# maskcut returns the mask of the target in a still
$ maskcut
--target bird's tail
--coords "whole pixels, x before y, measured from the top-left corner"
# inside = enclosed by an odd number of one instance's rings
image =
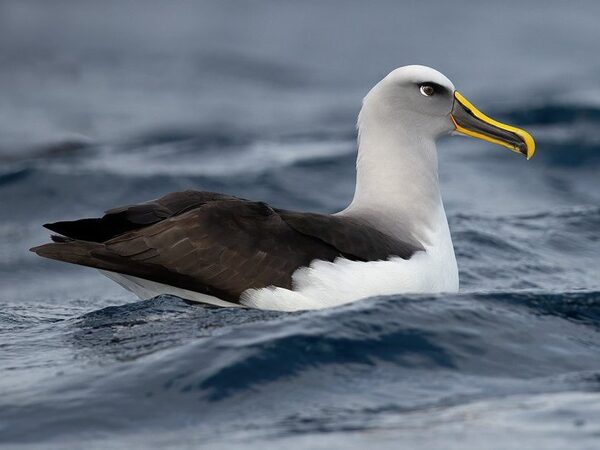
[[[84,241],[80,241],[60,236],[52,236],[53,242],[31,248],[31,251],[42,257],[61,261],[65,262],[93,267],[97,267],[102,264],[93,253],[102,250],[103,246],[102,244]]]

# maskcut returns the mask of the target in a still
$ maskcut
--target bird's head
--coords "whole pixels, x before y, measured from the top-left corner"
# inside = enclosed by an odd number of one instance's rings
[[[363,110],[368,109],[373,119],[387,123],[391,128],[401,126],[421,136],[429,136],[435,138],[449,133],[466,135],[497,144],[524,155],[529,160],[535,152],[535,143],[531,135],[522,129],[496,121],[482,113],[457,90],[449,79],[439,72],[427,66],[411,65],[395,69],[373,88],[365,99]]]

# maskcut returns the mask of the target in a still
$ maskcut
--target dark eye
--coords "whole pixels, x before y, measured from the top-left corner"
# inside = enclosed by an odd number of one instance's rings
[[[435,91],[434,87],[433,87],[430,85],[425,84],[420,86],[420,91],[422,95],[429,97],[434,95]]]

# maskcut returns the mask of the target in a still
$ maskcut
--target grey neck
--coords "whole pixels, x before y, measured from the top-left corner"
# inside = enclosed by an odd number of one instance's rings
[[[414,132],[415,128],[403,121],[372,113],[362,108],[358,124],[359,129],[356,186],[354,197],[350,205],[339,214],[363,219],[387,234],[399,239],[427,243],[432,230],[447,224],[443,208],[438,179],[437,151],[434,138],[423,138],[417,133],[408,133],[408,128]]]

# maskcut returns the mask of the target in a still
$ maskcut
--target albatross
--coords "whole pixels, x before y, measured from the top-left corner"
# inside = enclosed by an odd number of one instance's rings
[[[429,67],[413,65],[395,69],[369,91],[364,100],[357,120],[358,144],[356,187],[353,199],[345,209],[332,215],[284,210],[260,202],[212,192],[193,191],[175,192],[145,203],[120,207],[107,211],[103,217],[51,223],[43,226],[55,233],[52,242],[30,249],[40,256],[97,269],[144,300],[167,293],[191,301],[226,307],[249,307],[289,311],[330,307],[376,295],[455,292],[459,289],[458,269],[439,184],[436,141],[446,134],[462,134],[501,145],[530,159],[536,150],[534,140],[526,131],[488,118],[466,99],[443,74]]]

